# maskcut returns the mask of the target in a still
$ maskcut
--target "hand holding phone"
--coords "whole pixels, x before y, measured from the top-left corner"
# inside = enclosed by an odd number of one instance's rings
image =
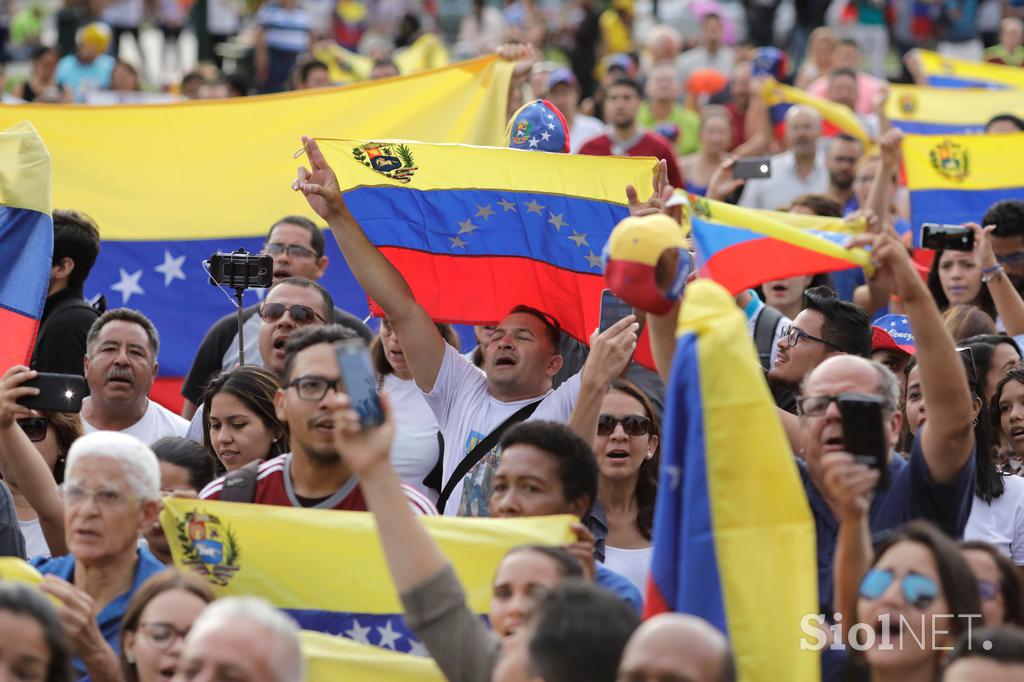
[[[89,391],[85,380],[82,376],[75,375],[48,373],[38,373],[36,377],[21,383],[21,387],[38,388],[39,394],[32,396],[25,396],[18,399],[16,403],[27,409],[49,412],[58,412],[75,413],[80,412],[83,400]]]
[[[602,290],[600,317],[598,333],[602,333],[618,321],[623,319],[629,315],[635,314],[635,310],[632,306],[616,296],[610,289]]]
[[[735,160],[732,170],[734,179],[758,179],[771,177],[771,156],[758,156],[756,157],[744,157]]]
[[[884,428],[884,401],[878,396],[862,394],[846,393],[839,396],[837,401],[842,421],[844,448],[858,462],[880,472],[876,490],[886,490],[889,486],[889,449]]]
[[[354,339],[336,344],[336,353],[340,374],[347,394],[351,401],[352,409],[359,414],[361,427],[368,428],[378,426],[384,422],[384,416],[378,393],[378,382],[368,348],[361,339]]]
[[[929,223],[923,223],[921,233],[921,247],[933,250],[952,250],[969,252],[974,250],[975,237],[974,232],[968,228],[961,225]]]

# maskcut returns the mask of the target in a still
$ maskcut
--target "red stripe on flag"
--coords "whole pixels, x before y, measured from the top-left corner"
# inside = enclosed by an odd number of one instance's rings
[[[643,612],[643,619],[647,619],[659,614],[672,611],[660,591],[654,579],[649,577]]]
[[[183,382],[183,377],[157,377],[154,382],[150,392],[150,399],[170,410],[176,414],[180,414],[184,402],[184,398],[181,394],[181,390]]]
[[[710,278],[723,285],[734,295],[768,281],[803,275],[809,275],[847,269],[856,266],[848,261],[774,239],[764,238],[733,245],[718,251],[707,261],[701,274]]]
[[[0,307],[0,328],[4,331],[0,336],[0,372],[4,372],[11,366],[20,364],[29,365],[38,329],[39,321]]]
[[[555,316],[565,331],[578,340],[588,344],[590,335],[599,325],[601,292],[608,287],[602,275],[577,273],[542,262],[520,257],[473,257],[440,255],[386,246],[379,249],[403,275],[410,286],[416,299],[436,321],[463,324],[492,324],[502,319],[515,305],[526,304]],[[648,341],[641,339],[634,359],[650,368],[654,367]]]

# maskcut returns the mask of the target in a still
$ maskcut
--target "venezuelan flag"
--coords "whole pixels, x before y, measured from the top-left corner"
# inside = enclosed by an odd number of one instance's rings
[[[373,58],[349,50],[334,42],[316,45],[312,55],[328,67],[330,79],[335,83],[349,83],[369,79],[374,63]],[[391,58],[401,74],[406,75],[430,68],[435,68],[447,65],[448,61],[447,49],[441,39],[435,33],[424,33],[410,45],[397,51]]]
[[[346,87],[223,100],[206,100],[163,105],[105,106],[28,105],[0,108],[0,128],[28,117],[52,149],[54,205],[84,211],[97,221],[102,237],[101,253],[85,286],[87,296],[105,295],[110,305],[137,308],[153,319],[162,336],[159,377],[151,395],[173,409],[181,405],[180,384],[209,325],[235,308],[223,293],[210,286],[201,262],[216,251],[259,250],[272,223],[295,213],[321,222],[289,187],[296,171],[293,156],[302,134],[312,129],[330,134],[405,135],[444,142],[502,144],[511,63],[485,58],[414,75]],[[322,281],[340,307],[360,316],[368,313],[365,295],[349,272],[333,240],[327,240],[330,265]],[[256,303],[256,292],[247,293],[247,304]]]
[[[602,274],[602,249],[616,223],[628,215],[624,187],[630,183],[649,196],[657,159],[583,156],[508,149],[420,143],[318,139],[322,152],[339,176],[348,206],[370,239],[404,275],[418,301],[437,320],[460,323],[493,323],[518,304],[531,305],[556,316],[566,332],[585,343],[598,324],[601,292],[606,286]],[[649,345],[640,343],[637,359],[650,365]]]
[[[818,654],[799,650],[801,617],[817,611],[815,529],[799,475],[748,334],[746,320],[728,292],[715,282],[697,280],[687,288],[680,315],[677,346],[666,398],[665,441],[654,520],[654,549],[645,616],[670,611],[694,614],[709,621],[729,637],[740,679],[747,682],[789,680],[812,682],[819,679]]]
[[[781,138],[784,132],[784,121],[786,113],[793,105],[802,104],[815,109],[822,117],[822,132],[828,138],[840,133],[845,133],[861,141],[865,147],[871,143],[870,137],[855,113],[845,106],[817,96],[800,89],[781,84],[768,77],[763,83],[762,96],[768,109],[775,136]]]
[[[0,133],[0,266],[0,330],[0,373],[15,364],[29,364],[48,288],[53,251],[53,225],[51,216],[50,177],[50,159],[46,146],[30,123],[22,122]]]
[[[994,90],[942,88],[907,85],[891,85],[885,113],[893,125],[907,134],[936,135],[982,133],[988,120],[999,114],[1010,114],[1024,116],[1024,92],[1016,90]]]
[[[403,623],[401,606],[381,550],[373,517],[367,512],[343,512],[167,498],[160,519],[170,544],[176,567],[195,572],[210,582],[217,595],[256,595],[264,598],[292,615],[304,629],[314,630],[405,653],[425,653],[422,645]],[[491,582],[498,563],[510,548],[525,544],[559,544],[571,541],[570,516],[511,519],[478,520],[436,517],[422,520],[456,570],[465,591],[470,609],[486,614],[491,595]]]
[[[1024,182],[1017,167],[1017,161],[1024,152],[1024,134],[1001,135],[927,136],[908,135],[903,138],[903,158],[910,198],[911,218],[916,230],[925,222],[950,223],[957,224],[970,221],[979,222],[988,207],[1001,199],[1024,199]]]
[[[924,50],[915,50],[926,84],[934,87],[959,88],[1024,89],[1024,72],[1019,67],[975,62],[945,57],[935,52]]]
[[[802,220],[791,215],[743,208],[691,195],[691,216],[692,237],[696,247],[697,263],[701,276],[713,279],[735,294],[770,280],[842,270],[857,266],[871,270],[870,256],[862,249],[848,249],[843,245],[862,223],[843,223],[838,221]]]

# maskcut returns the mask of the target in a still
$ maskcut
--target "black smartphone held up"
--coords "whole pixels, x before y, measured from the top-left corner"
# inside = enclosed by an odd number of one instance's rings
[[[960,225],[949,224],[923,223],[921,233],[921,246],[926,249],[939,250],[973,251],[974,246],[974,232]]]
[[[888,446],[885,435],[883,422],[884,416],[883,409],[884,403],[882,399],[876,396],[849,393],[840,395],[837,401],[842,421],[844,445],[846,451],[853,456],[855,460],[879,471],[880,475],[876,489],[885,490],[889,488]]]
[[[362,340],[354,339],[336,344],[336,354],[341,377],[344,383],[345,390],[351,401],[352,407],[360,416],[360,422],[363,427],[374,427],[383,423],[384,417],[378,393],[378,381],[373,367],[369,349]]]
[[[732,167],[734,179],[758,179],[771,177],[771,156],[758,156],[756,157],[745,157],[737,159]]]
[[[39,388],[39,395],[24,397],[18,400],[18,404],[29,409],[50,412],[58,412],[77,413],[81,411],[82,402],[88,391],[86,382],[83,377],[76,375],[48,373],[39,373],[35,378],[24,382],[21,386]]]
[[[609,288],[602,291],[600,315],[599,333],[603,332],[608,329],[612,325],[635,312],[632,306],[616,296]]]
[[[272,285],[273,263],[273,257],[269,255],[250,254],[243,248],[231,253],[224,253],[218,252],[211,256],[207,262],[209,270],[211,284],[224,286],[237,289],[260,288],[267,288]]]

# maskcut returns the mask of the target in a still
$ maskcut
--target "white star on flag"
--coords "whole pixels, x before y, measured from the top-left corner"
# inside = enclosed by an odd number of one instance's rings
[[[185,280],[186,278],[183,272],[182,268],[185,258],[185,254],[176,258],[171,256],[170,251],[164,250],[164,262],[160,265],[156,266],[154,270],[164,275],[165,283],[165,287],[169,286],[175,279]]]
[[[393,631],[391,621],[388,621],[384,627],[375,627],[381,637],[380,641],[378,644],[379,647],[397,650],[395,642],[402,637],[401,633]]]
[[[120,281],[110,287],[112,290],[120,292],[122,296],[122,304],[127,304],[132,295],[137,294],[142,295],[145,293],[139,284],[139,280],[143,273],[142,269],[136,271],[130,275],[124,268],[119,268]]]
[[[361,644],[369,645],[371,644],[368,637],[371,629],[369,626],[365,627],[360,626],[357,620],[353,620],[353,628],[344,632],[345,635],[355,641]]]
[[[423,657],[429,657],[430,653],[422,643],[418,640],[410,639],[410,650],[407,652],[411,655]]]

